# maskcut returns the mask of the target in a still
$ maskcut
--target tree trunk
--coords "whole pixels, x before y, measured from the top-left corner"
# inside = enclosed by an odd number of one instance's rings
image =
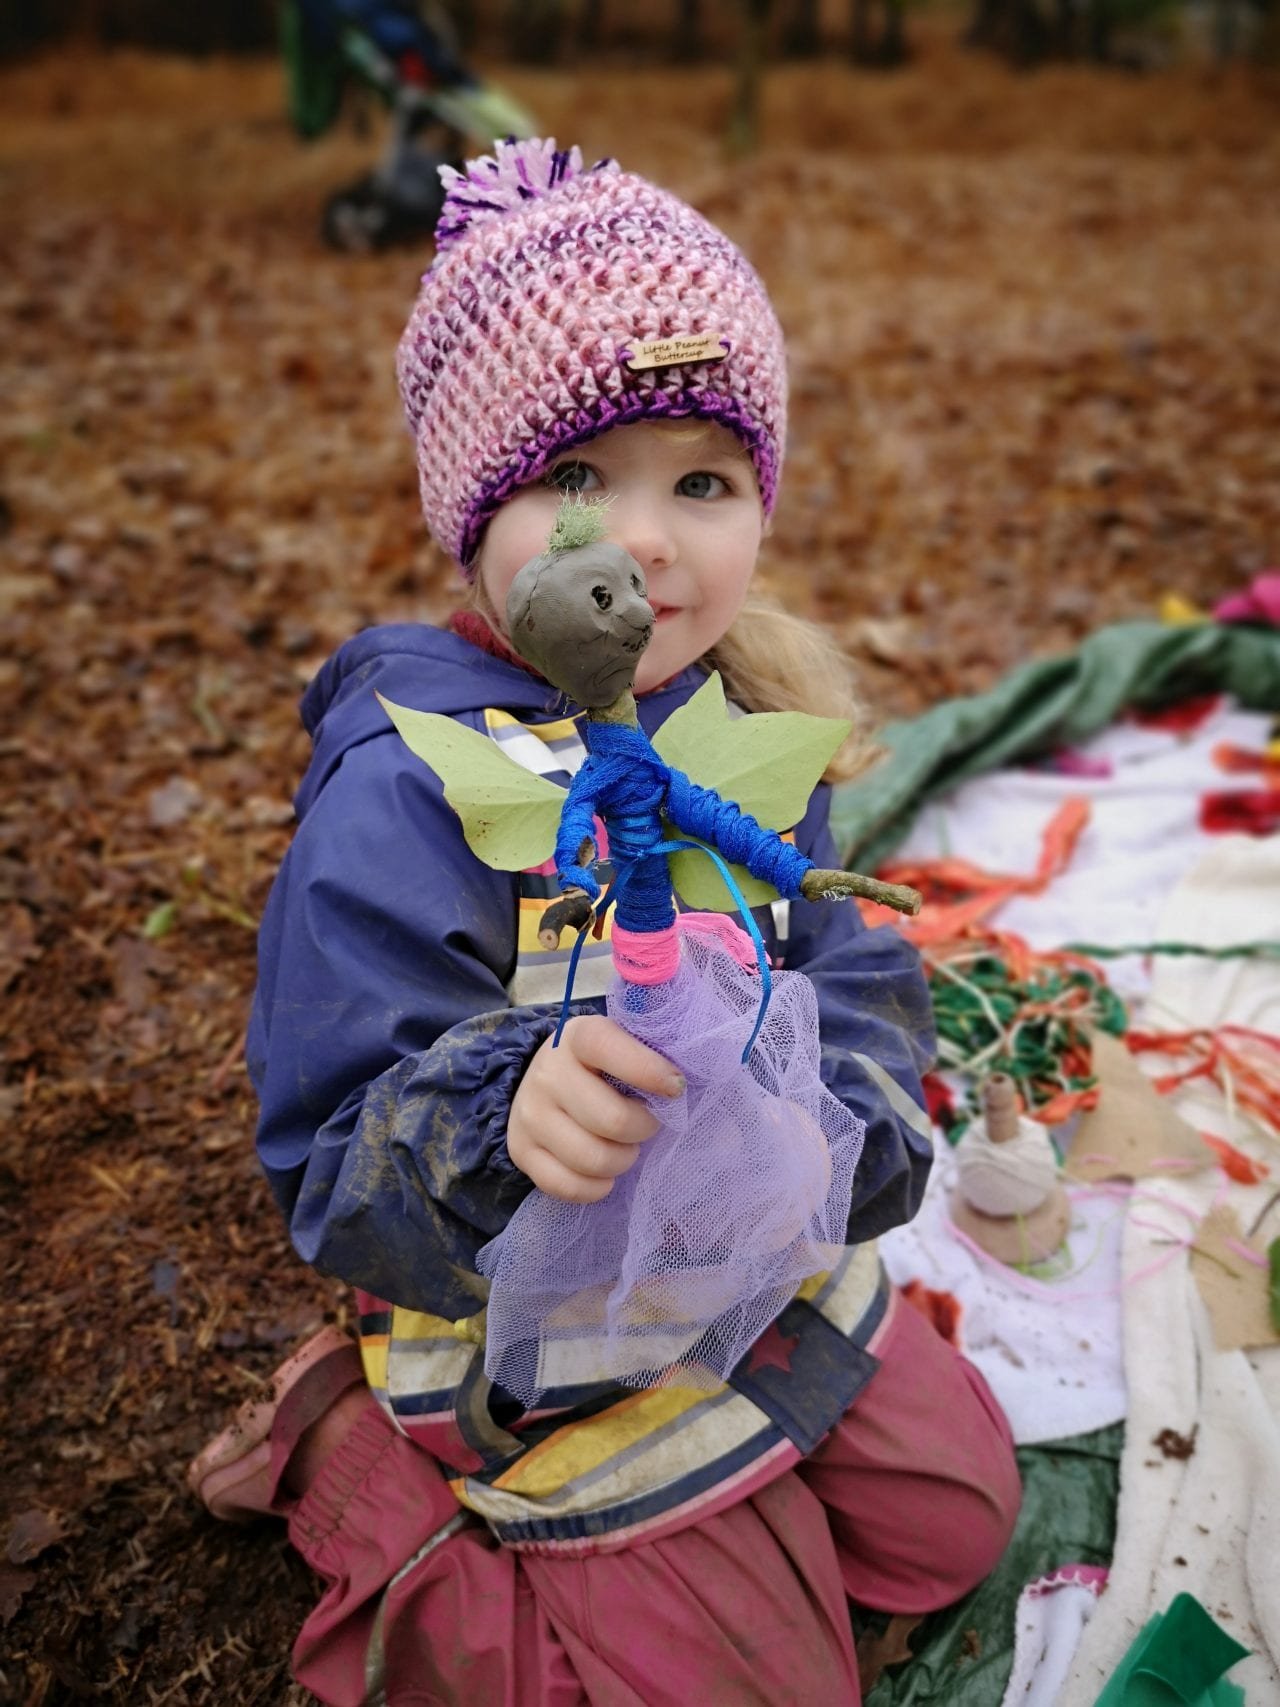
[[[1055,9],[1055,22],[1056,38],[1053,49],[1059,57],[1066,59],[1075,59],[1078,50],[1076,10],[1076,0],[1056,0]]]
[[[850,23],[850,54],[856,63],[869,64],[873,53],[871,23],[871,0],[851,0]]]
[[[676,63],[688,63],[700,60],[704,57],[705,47],[703,38],[700,0],[677,0],[671,57]]]
[[[1108,64],[1111,60],[1111,35],[1112,23],[1111,0],[1090,0],[1088,15],[1088,50],[1090,59],[1100,64]]]
[[[558,53],[563,15],[561,0],[509,0],[506,19],[506,35],[512,57],[525,62],[544,65],[554,62]]]
[[[1252,56],[1257,63],[1271,67],[1280,66],[1280,0],[1269,0],[1264,8],[1261,26],[1253,43]]]
[[[879,54],[879,63],[887,69],[902,65],[908,57],[905,34],[905,0],[885,0],[885,27]]]
[[[740,28],[734,97],[730,115],[727,140],[731,154],[742,155],[751,152],[758,146],[760,131],[760,95],[771,0],[739,0]]]
[[[819,25],[819,0],[793,0],[789,18],[782,36],[782,52],[789,57],[816,57],[821,50],[821,35]]]
[[[1214,0],[1213,13],[1213,32],[1214,55],[1217,63],[1223,63],[1233,57],[1238,50],[1239,35],[1237,10],[1235,0]]]
[[[71,44],[79,48],[97,48],[103,46],[103,0],[74,0],[68,33]]]
[[[580,0],[574,31],[574,55],[594,53],[599,47],[604,14],[604,0]]]

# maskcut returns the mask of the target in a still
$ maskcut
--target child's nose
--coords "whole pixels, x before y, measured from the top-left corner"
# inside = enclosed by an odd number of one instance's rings
[[[639,563],[645,574],[670,566],[676,559],[676,545],[671,528],[657,506],[637,503],[611,514],[609,529],[611,539],[625,549]]]

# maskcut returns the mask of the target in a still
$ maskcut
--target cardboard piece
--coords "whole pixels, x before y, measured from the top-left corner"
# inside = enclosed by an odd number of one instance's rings
[[[1191,1127],[1160,1094],[1122,1041],[1105,1032],[1092,1033],[1093,1066],[1100,1092],[1097,1107],[1083,1114],[1067,1155],[1066,1172],[1071,1182],[1092,1184],[1116,1178],[1177,1177],[1215,1164],[1216,1158]],[[1195,1163],[1195,1168],[1159,1166],[1172,1160]]]
[[[957,1189],[950,1198],[949,1211],[954,1226],[1005,1266],[1026,1266],[1045,1261],[1061,1248],[1067,1236],[1071,1221],[1071,1206],[1066,1194],[1056,1183],[1048,1198],[1036,1208],[1024,1214],[997,1216],[986,1214],[967,1202]]]
[[[1271,1324],[1268,1298],[1269,1278],[1265,1247],[1256,1239],[1247,1238],[1233,1209],[1221,1204],[1210,1211],[1196,1231],[1191,1256],[1191,1267],[1210,1316],[1215,1343],[1220,1351],[1280,1344],[1280,1335]],[[1233,1240],[1256,1253],[1265,1266],[1252,1264],[1226,1241]]]

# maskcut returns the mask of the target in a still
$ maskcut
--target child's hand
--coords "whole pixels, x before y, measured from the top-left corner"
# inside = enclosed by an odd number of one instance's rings
[[[676,1098],[684,1091],[685,1081],[669,1062],[601,1014],[570,1018],[556,1049],[548,1038],[531,1060],[512,1103],[508,1121],[507,1148],[513,1163],[543,1191],[566,1202],[597,1202],[609,1193],[614,1179],[634,1165],[640,1144],[655,1134],[659,1123],[644,1105],[605,1082],[603,1074],[646,1093]]]

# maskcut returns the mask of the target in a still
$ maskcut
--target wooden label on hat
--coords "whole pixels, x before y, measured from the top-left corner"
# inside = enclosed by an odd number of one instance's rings
[[[629,369],[636,371],[703,361],[723,359],[727,353],[728,340],[715,332],[702,335],[652,340],[636,343],[632,348],[626,364]]]

